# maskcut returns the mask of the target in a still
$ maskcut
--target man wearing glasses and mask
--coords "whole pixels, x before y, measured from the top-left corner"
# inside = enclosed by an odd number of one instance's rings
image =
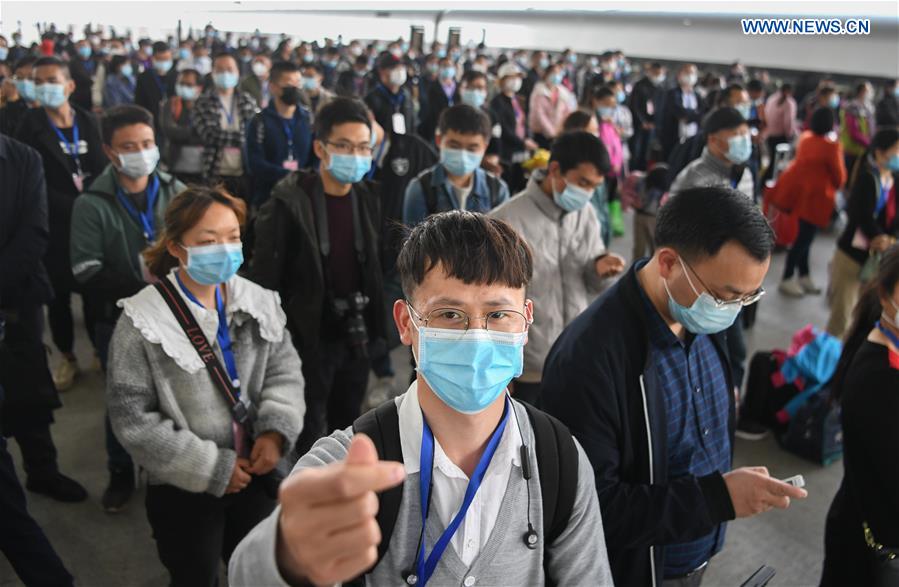
[[[755,303],[763,294],[762,283],[768,270],[774,241],[771,228],[751,199],[728,187],[686,188],[661,208],[655,233],[656,251],[652,258],[639,260],[615,286],[583,313],[563,333],[550,352],[543,375],[543,407],[565,423],[582,444],[593,466],[615,583],[633,585],[698,586],[711,558],[723,547],[726,521],[788,506],[791,498],[805,498],[805,491],[772,478],[764,467],[731,468],[735,419],[735,395],[724,332],[735,321],[742,307]]]
[[[407,392],[357,419],[353,427],[334,431],[300,459],[292,475],[281,485],[280,507],[245,538],[230,561],[230,585],[347,585],[553,585],[601,587],[612,584],[591,467],[582,449],[560,422],[507,396],[507,385],[522,371],[524,348],[535,309],[526,292],[533,270],[533,257],[527,243],[505,222],[471,212],[453,211],[431,216],[416,226],[406,241],[397,263],[405,298],[394,301],[393,313],[403,344],[411,346],[418,362],[417,377]]]
[[[378,185],[363,179],[372,167],[372,124],[367,107],[357,99],[337,98],[321,108],[315,117],[313,150],[321,162],[319,173],[304,170],[292,171],[274,186],[269,199],[260,209],[254,226],[256,235],[254,257],[247,276],[267,288],[279,292],[293,341],[303,362],[306,408],[304,425],[296,450],[298,455],[304,454],[317,439],[331,430],[347,428],[358,417],[367,386],[370,357],[385,353],[386,321],[380,260],[380,213]]]

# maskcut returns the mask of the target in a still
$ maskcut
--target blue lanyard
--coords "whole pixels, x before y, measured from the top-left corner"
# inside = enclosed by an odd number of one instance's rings
[[[887,203],[889,192],[885,189],[881,179],[882,178],[878,177],[878,184],[879,194],[878,199],[875,210],[874,216],[875,220],[881,213],[885,207]]]
[[[890,341],[897,348],[899,348],[899,336],[898,336],[888,329],[878,320],[876,326]]]
[[[216,338],[222,353],[226,369],[234,387],[236,392],[236,397],[240,398],[240,384],[236,367],[230,335],[228,328],[224,304],[221,296],[219,287],[216,287],[216,305],[219,318],[217,334]],[[197,299],[184,285],[180,278],[180,275],[176,272],[175,276],[178,283],[185,295],[193,302],[202,307],[202,305]]]
[[[232,96],[232,109],[230,110],[225,107],[225,105],[220,96],[218,98],[220,106],[226,117],[229,126],[232,126],[234,121],[234,99]]]
[[[287,138],[288,146],[288,157],[293,160],[293,131],[292,126],[294,122],[292,118],[289,122],[283,118],[281,118],[282,125]]]
[[[434,571],[441,557],[465,516],[481,483],[501,439],[508,420],[510,404],[507,398],[505,405],[503,417],[490,439],[484,452],[468,484],[460,510],[447,527],[436,543],[430,555],[425,559],[426,542],[424,538],[430,499],[432,473],[434,453],[434,441],[433,434],[426,420],[422,417],[423,423],[420,463],[420,485],[422,528],[422,538],[417,557],[417,568],[418,586],[424,587]]]
[[[405,95],[402,91],[402,89],[395,95],[391,93],[387,87],[381,82],[378,87],[388,98],[391,102],[393,106],[395,112],[398,112],[402,107],[404,103]]]
[[[82,176],[81,169],[81,165],[79,157],[79,146],[80,138],[79,129],[77,121],[77,115],[73,114],[73,124],[72,129],[73,141],[70,143],[60,129],[57,127],[48,114],[47,119],[52,129],[54,130],[60,141],[66,145],[66,151],[74,160],[76,166],[77,174]]]
[[[117,187],[116,194],[117,198],[121,204],[129,214],[142,228],[145,240],[149,243],[155,242],[155,224],[154,213],[155,203],[158,196],[160,186],[159,177],[153,174],[147,188],[146,207],[146,211],[138,211],[131,200],[125,194],[121,187]]]

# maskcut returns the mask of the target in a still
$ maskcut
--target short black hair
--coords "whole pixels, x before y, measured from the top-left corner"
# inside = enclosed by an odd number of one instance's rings
[[[604,99],[610,97],[615,97],[615,92],[607,85],[603,85],[595,89],[593,99],[598,100]]]
[[[385,51],[379,54],[376,61],[376,68],[378,71],[387,70],[392,70],[398,66],[402,65],[402,61],[389,52]]]
[[[326,141],[334,127],[346,123],[363,123],[371,130],[371,123],[367,106],[359,99],[344,97],[337,97],[323,105],[316,114],[314,123],[316,139],[320,141]]]
[[[158,41],[153,43],[152,48],[152,53],[154,56],[161,53],[171,50],[171,47],[166,43],[162,41]]]
[[[271,67],[269,75],[269,81],[272,83],[277,83],[283,75],[301,71],[298,65],[291,61],[276,61]]]
[[[196,81],[199,85],[202,81],[202,76],[198,70],[191,68],[186,68],[179,71],[176,80],[181,79],[183,80],[186,75],[191,75],[195,76]]]
[[[600,175],[607,175],[611,170],[611,164],[607,149],[598,137],[588,132],[580,130],[580,131],[565,132],[555,139],[551,147],[549,162],[558,162],[562,173],[566,172],[577,167],[583,163],[594,165]]]
[[[759,92],[764,90],[764,86],[760,79],[752,78],[747,84],[747,90],[751,92]]]
[[[361,54],[355,58],[354,63],[356,65],[364,65],[368,68],[369,58],[365,54]]]
[[[397,270],[400,277],[403,293],[407,300],[411,300],[414,291],[424,280],[428,272],[440,265],[449,277],[458,279],[467,284],[500,284],[515,288],[526,287],[533,276],[533,255],[526,241],[505,221],[481,214],[459,210],[432,215],[412,229],[405,241],[397,259]]]
[[[144,124],[154,129],[153,117],[151,113],[143,107],[132,104],[124,104],[109,108],[103,114],[101,121],[102,138],[105,145],[110,145],[115,131],[126,126],[138,124]]]
[[[489,141],[492,134],[492,128],[489,116],[481,109],[465,104],[457,104],[444,110],[440,115],[438,123],[438,133],[444,135],[451,130],[463,134],[479,134]]]
[[[23,57],[16,61],[12,68],[13,73],[24,67],[33,66],[34,63],[38,61],[37,57],[30,55]]]
[[[833,131],[835,120],[834,111],[828,107],[818,107],[813,113],[810,122],[809,129],[815,134],[821,136],[825,135]]]
[[[215,53],[212,58],[212,63],[220,59],[224,58],[228,58],[234,61],[235,64],[239,66],[237,58],[231,53],[226,51]]]
[[[731,107],[722,107],[713,111],[707,116],[703,122],[703,130],[707,136],[711,135],[722,130],[731,130],[748,123],[739,111]]]
[[[661,208],[658,215],[654,238],[656,247],[672,247],[689,262],[715,256],[728,241],[735,241],[755,259],[761,262],[770,258],[774,245],[774,234],[768,221],[751,198],[736,190],[726,187],[700,187],[683,190],[668,200]]]
[[[464,72],[461,78],[461,83],[469,84],[474,81],[478,79],[482,79],[487,80],[487,76],[484,72],[472,69],[468,69],[470,70]]]
[[[322,66],[317,63],[312,62],[308,63],[304,63],[300,66],[300,70],[312,69],[318,74],[322,74],[323,72]]]
[[[53,66],[58,67],[65,77],[70,80],[72,79],[68,64],[57,57],[53,56],[45,56],[47,57],[42,57],[36,60],[33,65],[33,70],[40,67]]]
[[[593,116],[592,112],[583,109],[579,109],[570,113],[563,122],[562,129],[563,132],[576,131],[581,131],[586,130]]]

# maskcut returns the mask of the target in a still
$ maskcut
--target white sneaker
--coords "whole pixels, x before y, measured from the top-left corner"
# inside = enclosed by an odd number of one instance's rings
[[[822,292],[821,288],[814,283],[809,275],[798,278],[798,282],[803,291],[807,294],[818,295]]]
[[[53,382],[57,390],[61,392],[66,391],[71,388],[77,375],[80,371],[76,360],[70,360],[63,357],[52,375]]]
[[[391,399],[395,398],[397,394],[395,390],[395,382],[394,377],[379,377],[370,390],[364,404],[364,410],[372,409]]]
[[[805,295],[805,291],[796,278],[791,278],[782,281],[779,287],[779,291],[783,294],[792,297],[802,297]]]

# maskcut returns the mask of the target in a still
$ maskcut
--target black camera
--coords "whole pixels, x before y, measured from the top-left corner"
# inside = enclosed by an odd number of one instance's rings
[[[343,298],[334,298],[331,303],[331,309],[335,317],[342,322],[349,341],[349,345],[356,358],[364,358],[368,356],[367,346],[369,341],[367,329],[363,313],[371,299],[360,292],[354,292]]]

